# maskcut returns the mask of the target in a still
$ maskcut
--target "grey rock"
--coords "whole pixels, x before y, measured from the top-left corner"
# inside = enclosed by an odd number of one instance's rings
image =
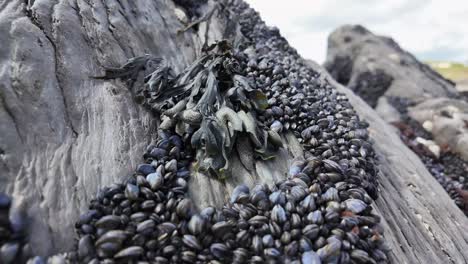
[[[420,62],[408,52],[404,50],[391,38],[376,35],[359,25],[352,26],[348,25],[338,28],[329,36],[327,58],[325,66],[332,76],[339,82],[352,90],[372,106],[388,122],[395,122],[400,121],[400,114],[389,101],[389,97],[398,97],[403,99],[410,105],[415,105],[408,108],[409,115],[429,131],[439,146],[447,146],[466,160],[468,160],[468,130],[465,122],[468,118],[468,105],[452,81],[446,79],[426,65]]]
[[[468,161],[468,103],[463,100],[444,98],[434,98],[408,108],[408,112],[411,117],[419,122],[424,128],[429,131],[439,146],[447,146],[453,151],[459,154],[464,159]]]
[[[328,38],[327,58],[324,66],[337,81],[351,89],[373,107],[377,106],[378,101],[381,96],[393,96],[405,98],[414,103],[421,102],[429,98],[440,97],[455,97],[458,93],[453,82],[444,78],[428,66],[420,62],[412,55],[401,48],[392,38],[376,35],[360,25],[346,25],[335,30]]]

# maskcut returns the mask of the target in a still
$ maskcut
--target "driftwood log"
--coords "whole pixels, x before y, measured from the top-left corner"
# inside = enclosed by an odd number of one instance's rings
[[[48,255],[73,248],[73,222],[98,189],[122,178],[131,173],[141,158],[145,146],[155,138],[154,132],[158,124],[153,117],[133,100],[132,91],[121,81],[101,81],[89,77],[99,75],[103,66],[118,66],[128,58],[147,53],[166,59],[177,70],[181,70],[196,58],[203,44],[228,37],[234,41],[239,37],[234,26],[236,19],[235,14],[227,14],[218,7],[210,17],[184,32],[188,13],[171,1],[59,1],[55,3],[37,0],[33,2],[13,1],[0,2],[0,146],[0,190],[13,196],[16,208],[24,210],[29,220],[31,242],[35,254]],[[405,147],[396,134],[373,110],[351,92],[324,75],[341,92],[345,92],[356,109],[370,124],[370,131],[381,160],[380,197],[374,206],[382,217],[386,230],[386,237],[392,249],[391,258],[394,263],[466,263],[468,259],[468,221],[424,167],[417,157]],[[241,181],[249,185],[261,182],[272,183],[285,177],[287,166],[295,156],[302,155],[299,145],[293,136],[287,135],[284,139],[289,147],[278,156],[278,162],[256,163],[253,170],[240,168],[237,156],[232,157],[233,166],[239,167],[232,179],[223,184],[199,175],[193,176],[190,185],[192,196],[200,207],[210,204],[219,205],[226,200],[233,186]],[[216,2],[210,1],[199,9],[203,13],[210,12]],[[319,71],[320,66],[310,65]],[[260,178],[259,174],[270,176]]]
[[[334,81],[330,76],[325,77],[340,91],[346,94],[352,104],[361,117],[370,123],[369,131],[371,137],[374,141],[374,147],[381,157],[380,198],[375,202],[375,207],[382,217],[386,232],[386,237],[392,245],[391,257],[395,263],[466,263],[468,259],[468,220],[459,208],[451,201],[449,196],[436,180],[432,177],[418,157],[410,150],[404,144],[400,139],[394,127],[388,124],[367,104],[350,90]],[[326,72],[321,72],[326,76]]]

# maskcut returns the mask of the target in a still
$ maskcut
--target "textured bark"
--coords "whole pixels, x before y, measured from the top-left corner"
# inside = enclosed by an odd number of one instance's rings
[[[177,30],[184,27],[178,18],[174,1],[59,1],[55,3],[36,0],[31,7],[20,1],[0,1],[0,116],[0,190],[13,195],[17,207],[25,208],[31,221],[30,231],[34,253],[44,255],[70,249],[74,242],[73,222],[99,188],[120,180],[133,171],[139,161],[146,145],[155,138],[154,132],[157,124],[153,116],[134,102],[131,91],[120,81],[103,81],[90,78],[101,74],[102,66],[118,66],[128,58],[148,53],[164,58],[178,71],[194,60],[203,44],[230,35],[233,39],[241,38],[232,24],[235,14],[229,17],[218,8],[208,21],[199,23],[198,27],[178,34]],[[468,261],[467,230],[468,222],[419,161],[400,141],[395,133],[362,101],[340,86],[335,84],[341,90],[347,93],[355,107],[371,124],[371,134],[376,142],[376,148],[382,157],[382,194],[376,205],[384,220],[388,239],[393,250],[391,256],[395,263],[451,263],[462,263]],[[295,156],[301,156],[300,146],[292,135],[284,135],[287,146],[274,161],[258,162],[250,168],[241,162],[238,155],[232,156],[233,176],[223,183],[208,178],[201,174],[193,175],[190,184],[190,193],[198,206],[220,205],[228,198],[234,184],[242,182],[251,185],[264,182],[270,184],[285,178],[287,166]],[[200,10],[207,13],[214,4],[210,2]]]

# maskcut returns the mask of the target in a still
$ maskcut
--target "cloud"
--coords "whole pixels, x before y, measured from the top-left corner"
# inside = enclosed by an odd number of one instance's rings
[[[307,30],[314,29],[335,28],[344,22],[348,24],[369,24],[378,25],[387,23],[393,20],[397,20],[399,16],[404,15],[420,8],[424,4],[425,0],[402,1],[389,1],[385,4],[381,1],[371,1],[367,0],[355,1],[346,0],[342,1],[334,0],[324,1],[320,6],[320,10],[316,10],[313,14],[309,14],[296,20],[299,24]],[[330,12],[330,10],[334,10],[334,12]],[[363,10],[367,12],[362,12]]]
[[[429,60],[442,61],[446,61],[444,60],[453,61],[461,61],[462,55],[459,55],[467,51],[464,50],[459,48],[445,47],[435,47],[437,48],[427,50],[427,51],[418,52],[418,57],[427,58],[432,58]]]
[[[334,29],[344,24],[361,24],[376,34],[389,36],[396,40],[403,48],[414,54],[421,60],[450,60],[462,62],[468,61],[468,12],[468,1],[460,0],[431,1],[425,0],[359,0],[293,0],[283,1],[261,0],[246,0],[249,4],[259,12],[267,24],[277,26],[288,40],[304,57],[312,59],[320,63],[324,61],[326,53],[327,37]]]

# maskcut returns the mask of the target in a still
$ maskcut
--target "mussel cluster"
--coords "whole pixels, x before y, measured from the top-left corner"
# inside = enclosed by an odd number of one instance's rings
[[[428,170],[444,189],[459,208],[468,216],[468,201],[463,197],[462,193],[468,191],[468,163],[453,153],[443,150],[440,158],[434,156],[430,150],[416,140],[417,137],[432,140],[432,135],[428,132],[415,120],[408,115],[407,109],[410,105],[409,101],[405,98],[393,97],[389,97],[390,101],[400,113],[402,121],[394,124],[400,131],[400,137],[405,144],[418,155],[425,166]]]
[[[0,193],[0,263],[16,263],[22,261],[24,262],[30,255],[31,250],[30,245],[26,242],[27,239],[25,227],[25,220],[20,211],[15,211],[11,210],[12,202],[11,198],[4,194]]]
[[[240,14],[240,27],[248,40],[232,51],[227,42],[222,41],[206,49],[207,53],[177,77],[167,65],[161,64],[146,79],[146,86],[137,94],[145,105],[161,115],[159,140],[148,148],[144,156],[146,163],[139,165],[135,175],[123,183],[106,188],[91,202],[90,211],[82,216],[76,226],[79,237],[77,258],[83,262],[123,263],[139,260],[158,263],[286,263],[370,263],[385,262],[388,248],[383,240],[379,217],[372,213],[371,203],[377,194],[375,155],[368,140],[367,124],[359,119],[344,95],[338,93],[314,72],[308,68],[300,57],[279,34],[278,30],[267,28],[255,12],[242,2],[233,2],[230,7],[234,13]],[[191,162],[203,160],[216,175],[226,166],[228,150],[237,142],[236,133],[249,137],[256,147],[256,153],[267,153],[269,143],[277,143],[278,133],[293,132],[305,148],[305,158],[292,162],[287,179],[272,186],[260,184],[252,188],[242,185],[235,188],[228,203],[222,208],[210,207],[197,211],[186,194]],[[203,155],[196,154],[201,150]]]
[[[461,189],[468,191],[468,163],[459,156],[452,153],[447,153],[441,157],[441,163],[446,164],[450,164],[450,166],[444,166],[444,173],[450,178],[458,182]]]
[[[339,93],[307,65],[276,29],[267,27],[256,12],[243,2],[231,0],[226,7],[231,15],[235,14],[245,39],[233,49],[226,40],[205,48],[202,57],[177,76],[162,60],[147,56],[133,59],[120,68],[108,69],[103,79],[111,78],[132,79],[150,61],[155,70],[145,80],[145,86],[136,94],[139,101],[159,115],[162,122],[158,131],[158,139],[148,147],[144,156],[145,163],[139,165],[133,175],[123,181],[102,189],[90,203],[89,211],[81,215],[75,226],[78,237],[77,251],[67,255],[71,262],[90,263],[386,263],[389,248],[383,239],[379,216],[373,213],[371,203],[378,196],[376,157],[368,138],[367,123],[360,120],[345,96]],[[293,133],[304,147],[304,158],[293,160],[286,179],[271,186],[261,184],[251,187],[240,185],[234,189],[229,201],[222,208],[208,207],[197,211],[187,194],[188,183],[192,169],[203,169],[209,176],[222,181],[227,175],[230,150],[244,138],[249,138],[257,159],[274,159],[275,150],[281,146],[280,133]]]

